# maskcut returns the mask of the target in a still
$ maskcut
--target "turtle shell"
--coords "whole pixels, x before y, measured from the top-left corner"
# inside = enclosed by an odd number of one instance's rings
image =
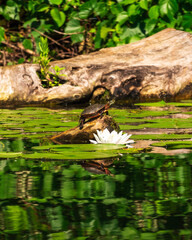
[[[108,104],[96,104],[89,106],[86,108],[84,110],[81,114],[81,118],[92,118],[97,116],[101,114],[107,109],[108,109]]]
[[[109,102],[105,104],[96,104],[89,106],[86,108],[84,110],[81,114],[79,121],[80,122],[79,127],[81,129],[82,129],[85,122],[85,119],[88,118],[94,118],[99,116],[106,112],[107,115],[108,113],[107,111],[110,106],[113,102]]]

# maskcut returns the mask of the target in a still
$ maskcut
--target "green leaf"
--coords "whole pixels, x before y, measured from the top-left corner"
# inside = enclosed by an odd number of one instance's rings
[[[148,0],[141,0],[139,3],[140,7],[146,10],[148,10]]]
[[[52,26],[52,25],[47,23],[45,20],[46,19],[41,19],[38,24],[38,25],[37,29],[41,32],[49,32]]]
[[[128,20],[128,16],[127,12],[124,11],[120,13],[117,15],[116,21],[120,23],[121,24],[122,24]]]
[[[160,12],[161,16],[168,16],[168,17],[170,20],[173,19],[173,18],[175,14],[178,10],[178,4],[176,0],[160,0],[159,4],[160,8]]]
[[[134,4],[130,5],[127,12],[128,14],[128,16],[134,16],[139,14],[140,12],[139,7],[138,9],[138,5]]]
[[[65,29],[65,33],[78,33],[76,34],[71,35],[72,42],[75,43],[82,42],[84,40],[84,36],[83,33],[80,33],[83,31],[83,27],[80,25],[80,21],[76,19],[74,19],[70,20],[67,24],[67,25]]]
[[[121,1],[118,1],[122,3],[120,4],[126,5],[131,4],[137,2],[134,0],[125,0]]]
[[[93,10],[96,16],[98,16],[103,17],[107,15],[108,11],[107,7],[106,9],[106,4],[102,2],[98,2],[94,8]]]
[[[124,30],[120,37],[121,40],[125,40],[124,39],[129,37],[138,36],[142,37],[144,36],[142,32],[141,31],[140,27],[138,26],[134,28],[124,28]]]
[[[25,59],[24,58],[20,58],[19,60],[18,58],[18,64],[21,64],[25,62]]]
[[[22,153],[18,152],[20,153],[8,152],[10,153],[0,152],[0,159],[3,158],[14,158],[18,157],[22,155]]]
[[[75,43],[82,42],[84,39],[84,35],[82,34],[75,34],[71,35],[72,42]]]
[[[5,32],[4,28],[0,26],[0,41],[1,43],[4,39],[4,36]]]
[[[30,39],[24,39],[24,41],[22,43],[25,49],[29,49],[32,50],[33,49],[33,45]]]
[[[71,20],[66,24],[65,33],[78,33],[82,32],[82,28],[83,29],[81,25],[80,26],[80,21],[76,19],[73,19]]]
[[[60,11],[56,8],[55,8],[51,10],[51,15],[54,21],[57,23],[58,27],[60,27],[64,24],[65,20],[66,17],[64,12]]]
[[[19,11],[18,13],[19,9],[15,6],[14,6],[15,4],[11,6],[6,5],[5,10],[4,8],[4,12],[3,14],[7,21],[8,20],[12,19],[15,20],[20,20]]]
[[[155,5],[153,6],[149,9],[149,13],[148,14],[151,19],[158,19],[159,15],[159,6]]]
[[[60,5],[63,1],[64,0],[49,0],[50,4]]]
[[[28,1],[27,8],[27,10],[33,13],[35,12],[35,6],[33,2],[32,1]]]
[[[183,16],[182,26],[185,28],[191,28],[192,24],[192,14],[190,13],[188,13],[184,15]]]
[[[49,5],[47,4],[43,4],[39,5],[37,12],[38,11],[39,12],[43,12],[49,9]]]
[[[3,9],[0,5],[0,15],[3,15]]]
[[[121,5],[118,4],[114,5],[114,4],[110,6],[111,13],[114,15],[118,15],[119,13],[123,12],[123,9]]]
[[[141,38],[140,37],[136,35],[137,36],[134,36],[130,37],[129,42],[130,43],[131,43],[141,40]]]
[[[80,7],[79,17],[82,19],[84,19],[88,18],[88,17],[91,13],[92,9],[92,5],[90,1],[89,1],[85,3]]]
[[[102,26],[101,30],[100,35],[102,39],[105,39],[110,31],[112,31],[114,30],[105,26]]]
[[[147,19],[145,27],[145,30],[146,34],[150,34],[154,29],[156,25],[157,21],[156,19]]]
[[[38,18],[33,18],[29,20],[25,22],[24,21],[23,27],[26,28],[29,26],[31,27],[32,25],[36,25],[38,20],[36,19]],[[38,33],[38,35],[39,35],[39,34]]]

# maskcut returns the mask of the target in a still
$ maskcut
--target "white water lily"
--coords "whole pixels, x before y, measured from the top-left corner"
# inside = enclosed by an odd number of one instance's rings
[[[133,134],[129,134],[129,135],[125,133],[123,135],[123,133],[121,130],[119,133],[114,130],[110,133],[108,129],[107,128],[102,131],[98,130],[97,129],[97,134],[94,134],[95,140],[90,140],[91,143],[96,144],[108,143],[115,144],[127,144],[125,145],[129,148],[133,147],[130,144],[135,142],[133,140],[129,140],[129,139],[132,135]]]

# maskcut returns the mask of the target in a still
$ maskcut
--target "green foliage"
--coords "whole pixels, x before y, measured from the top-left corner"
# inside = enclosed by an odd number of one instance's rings
[[[0,27],[0,41],[1,43],[4,39],[4,35],[5,31],[3,27]]]
[[[49,71],[49,64],[51,59],[50,59],[48,55],[49,53],[48,43],[47,38],[45,38],[41,37],[41,42],[39,43],[40,55],[38,61],[41,67],[41,75],[40,77],[42,78],[42,82],[45,82],[44,87],[49,86],[49,82],[51,82],[50,75],[48,69]]]
[[[37,51],[41,33],[46,33],[53,36],[54,30],[62,32],[70,37],[73,44],[87,42],[91,43],[89,51],[100,48],[115,46],[132,42],[151,35],[165,28],[170,27],[186,31],[191,32],[192,18],[191,14],[192,4],[192,0],[161,0],[157,1],[153,0],[112,0],[108,1],[100,0],[90,0],[86,1],[74,0],[70,1],[56,0],[29,0],[25,1],[13,0],[9,0],[0,6],[0,14],[3,18],[2,25],[0,28],[0,42],[4,40],[4,32],[8,24],[14,24],[18,27],[30,28],[31,32],[28,37],[33,36],[36,42]],[[31,43],[24,43],[27,48],[31,49]]]
[[[65,18],[65,13],[61,11],[60,12],[57,8],[53,8],[50,13],[53,19],[56,23],[58,27],[60,27],[64,24],[65,20],[66,16]]]
[[[65,76],[64,74],[60,74],[60,71],[64,69],[65,68],[61,68],[56,65],[53,69],[55,71],[54,75],[51,71],[50,73],[49,68],[50,68],[49,64],[51,60],[49,57],[49,51],[48,42],[47,38],[45,38],[41,37],[41,42],[39,42],[39,46],[40,54],[37,60],[37,61],[40,65],[41,69],[40,72],[40,78],[44,87],[50,87],[57,86],[61,84],[60,82],[61,82],[59,77],[61,76]]]

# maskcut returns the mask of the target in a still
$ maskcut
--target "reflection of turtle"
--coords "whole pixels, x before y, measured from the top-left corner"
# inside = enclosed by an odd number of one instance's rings
[[[83,127],[84,122],[85,124],[85,119],[90,119],[98,117],[104,114],[105,112],[108,116],[108,109],[113,102],[112,101],[105,104],[96,104],[89,106],[86,108],[84,110],[81,114],[79,122],[80,122],[79,126],[81,130]]]
[[[92,173],[97,174],[103,174],[112,175],[108,168],[106,167],[101,163],[93,162],[94,161],[90,161],[88,162],[82,162],[81,165],[84,169]]]

